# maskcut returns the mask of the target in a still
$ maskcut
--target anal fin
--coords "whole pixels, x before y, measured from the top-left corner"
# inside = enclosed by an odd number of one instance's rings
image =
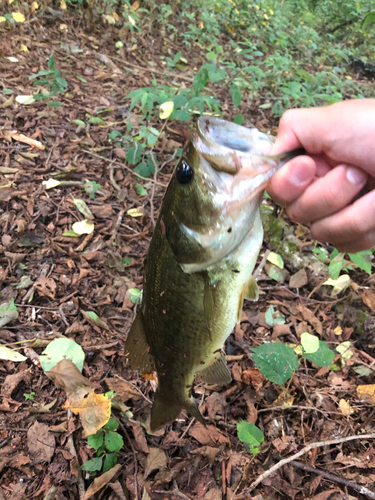
[[[144,371],[155,371],[155,364],[148,345],[146,338],[142,312],[140,311],[137,315],[132,325],[125,343],[125,355],[129,362],[132,368]]]
[[[221,350],[211,363],[205,368],[198,373],[199,377],[206,383],[211,385],[216,384],[224,385],[230,383],[232,380],[231,374],[226,362],[225,353]]]

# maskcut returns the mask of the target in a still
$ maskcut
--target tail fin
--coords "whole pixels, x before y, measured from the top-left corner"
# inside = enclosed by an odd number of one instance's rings
[[[196,403],[192,399],[188,399],[184,402],[172,402],[166,398],[157,390],[155,394],[154,402],[151,411],[151,421],[150,426],[151,432],[154,432],[165,425],[172,423],[178,416],[183,408],[187,410],[191,415],[204,425],[205,423]]]

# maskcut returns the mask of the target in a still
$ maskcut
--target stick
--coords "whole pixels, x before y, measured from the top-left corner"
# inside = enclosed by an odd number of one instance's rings
[[[265,479],[270,476],[279,469],[285,465],[305,454],[311,450],[320,447],[332,445],[359,439],[375,439],[375,433],[371,434],[367,434],[355,436],[350,436],[326,441],[311,443],[301,450],[295,454],[290,457],[283,459],[261,475],[250,486],[247,491],[236,497],[237,500],[248,498],[248,495]]]

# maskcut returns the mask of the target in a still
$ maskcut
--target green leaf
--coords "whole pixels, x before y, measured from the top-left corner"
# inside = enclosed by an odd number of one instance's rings
[[[269,306],[265,314],[265,318],[266,322],[269,326],[273,326],[276,324],[285,324],[285,316],[279,312],[274,309],[273,305],[272,305],[270,306]]]
[[[293,349],[281,343],[276,342],[276,343],[265,344],[261,345],[256,348],[251,350],[254,362],[262,374],[269,380],[279,385],[284,384],[291,376],[293,372],[297,370],[299,366],[298,357]]]
[[[368,273],[370,275],[371,275],[372,263],[371,259],[372,255],[372,251],[370,250],[366,250],[364,251],[352,254],[350,253],[348,254],[351,261],[361,269]]]
[[[140,196],[144,196],[147,195],[147,191],[142,185],[138,184],[137,185],[136,183],[135,188],[137,192]]]
[[[112,451],[119,452],[123,445],[123,439],[121,435],[116,432],[107,432],[105,435],[105,447],[110,451]]]
[[[15,362],[21,362],[27,360],[27,357],[22,355],[18,351],[14,350],[2,345],[0,345],[0,359],[3,360],[7,360]]]
[[[84,186],[85,191],[89,194],[90,198],[90,199],[94,199],[96,191],[102,187],[102,186],[95,181],[93,179],[92,181],[86,180]]]
[[[243,124],[245,120],[243,115],[242,114],[238,114],[236,115],[235,115],[233,120],[234,122],[235,123],[239,125],[243,125]]]
[[[332,258],[333,253],[332,251],[331,257],[331,261],[329,265],[329,272],[332,279],[335,280],[339,277],[341,270],[345,268],[348,264],[344,257],[345,253],[338,253]]]
[[[267,260],[273,264],[281,269],[285,268],[284,267],[284,262],[281,256],[281,255],[278,254],[274,252],[270,252],[267,258]]]
[[[183,109],[177,109],[176,111],[175,109],[171,116],[171,119],[173,119],[181,121],[189,121],[191,117],[190,113],[187,110]]]
[[[73,120],[73,123],[77,125],[82,128],[85,128],[86,126],[85,122],[84,122],[81,120],[75,119],[77,120]]]
[[[87,438],[88,445],[97,450],[103,445],[103,433],[102,429],[100,429],[94,434],[89,435]]]
[[[109,431],[113,431],[117,430],[117,429],[119,425],[118,421],[114,418],[110,418],[108,422],[104,425],[104,428]]]
[[[99,125],[104,125],[106,124],[104,120],[103,120],[99,117],[91,117],[89,118],[89,122],[90,124]]]
[[[78,210],[88,219],[92,219],[93,218],[93,214],[92,213],[85,202],[83,200],[74,198],[73,201]]]
[[[102,466],[102,457],[96,457],[90,460],[89,460],[82,464],[81,469],[85,471],[90,472],[100,471]]]
[[[139,304],[142,300],[142,291],[136,288],[132,288],[128,290],[127,294],[131,301],[134,303],[138,302]]]
[[[362,24],[362,27],[365,28],[371,24],[375,23],[375,11],[371,11],[373,12],[368,13],[365,17]]]
[[[144,147],[142,145],[136,144],[134,145],[136,146],[131,147],[126,154],[126,161],[132,165],[134,165],[138,164],[142,156],[143,151]]]
[[[301,344],[304,352],[309,354],[311,353],[315,353],[319,348],[320,339],[318,337],[311,334],[307,332],[305,332],[301,334]]]
[[[237,431],[238,437],[240,441],[246,444],[250,447],[250,452],[253,454],[257,454],[259,451],[259,447],[264,440],[264,435],[260,429],[252,423],[249,423],[245,421],[241,421],[237,423]]]
[[[336,354],[330,349],[325,341],[319,340],[319,347],[317,351],[308,353],[309,352],[304,352],[302,356],[303,358],[308,359],[313,362],[320,367],[330,366]]]
[[[216,53],[211,51],[206,54],[206,57],[208,61],[212,61],[216,59]]]
[[[124,267],[127,267],[132,265],[133,264],[133,260],[132,259],[128,257],[124,257],[122,260],[122,263]]]
[[[242,98],[240,88],[235,84],[233,84],[230,86],[230,90],[233,103],[236,108],[240,105]]]
[[[87,80],[83,77],[79,75],[77,75],[76,78],[83,83],[87,83]]]
[[[370,376],[373,372],[371,369],[365,366],[360,365],[353,368],[354,372],[358,374],[360,376],[366,376],[364,377]]]
[[[13,93],[13,90],[5,88],[2,90],[3,95],[8,95]]]
[[[64,230],[63,236],[66,237],[73,237],[78,238],[81,236],[78,234],[73,230],[66,230],[65,232]]]
[[[117,461],[117,455],[116,453],[112,453],[110,454],[106,454],[105,457],[103,468],[103,473],[106,472],[116,465]]]
[[[0,327],[4,326],[10,322],[18,318],[18,312],[16,307],[14,303],[14,298],[12,298],[7,302],[5,302],[0,305]]]
[[[49,371],[59,362],[64,359],[69,359],[75,364],[80,371],[82,372],[85,355],[82,347],[71,339],[63,338],[59,338],[53,340],[46,348],[39,357],[42,369],[45,371]]]

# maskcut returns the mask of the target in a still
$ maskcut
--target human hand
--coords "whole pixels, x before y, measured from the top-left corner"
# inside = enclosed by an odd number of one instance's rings
[[[294,221],[310,225],[312,236],[322,242],[329,242],[336,246],[339,250],[352,253],[371,248],[375,243],[375,99],[342,101],[329,107],[288,110],[281,118],[277,139],[270,154],[275,154],[303,146],[309,155],[294,158],[272,177],[267,187],[267,191],[276,202],[285,206],[289,217]],[[373,190],[353,201],[365,186]]]

